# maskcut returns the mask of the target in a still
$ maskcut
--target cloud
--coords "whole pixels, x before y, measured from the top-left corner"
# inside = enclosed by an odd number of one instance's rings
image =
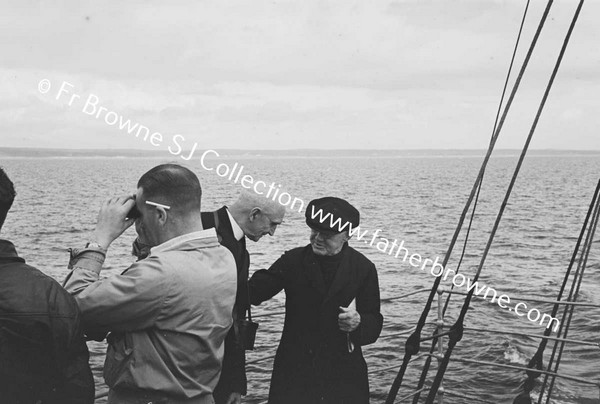
[[[163,133],[184,133],[202,138],[211,147],[285,148],[290,147],[420,148],[427,147],[478,148],[486,146],[524,6],[520,1],[335,1],[309,0],[301,2],[243,1],[215,1],[185,2],[134,1],[121,4],[67,1],[58,5],[34,2],[9,3],[0,14],[0,35],[7,38],[0,75],[0,127],[11,133],[5,144],[23,146],[37,138],[39,144],[53,143],[86,147],[138,147],[139,141],[116,134],[113,128],[67,105],[68,100],[37,93],[37,82],[48,77],[56,85],[68,80],[83,100],[90,94],[97,95],[105,107]],[[600,140],[591,135],[599,123],[594,112],[600,105],[596,95],[600,80],[600,51],[594,15],[600,13],[600,3],[587,3],[581,16],[542,121],[567,120],[575,137],[552,145],[600,149]],[[527,131],[566,31],[575,1],[556,2],[515,104],[514,133]],[[521,62],[544,6],[535,2],[531,6],[516,65]],[[510,135],[505,147],[521,147],[518,136]],[[556,140],[563,123],[546,126]],[[575,120],[565,110],[579,111]],[[94,136],[80,136],[81,131],[92,131]]]

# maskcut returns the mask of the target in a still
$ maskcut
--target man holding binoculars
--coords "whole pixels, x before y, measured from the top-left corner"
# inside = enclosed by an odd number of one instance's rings
[[[105,381],[110,388],[108,403],[167,402],[177,404],[214,404],[212,393],[219,379],[222,364],[224,339],[232,323],[232,311],[236,293],[236,265],[231,253],[220,244],[214,229],[203,230],[201,215],[201,188],[196,174],[177,164],[164,164],[153,168],[140,178],[135,198],[123,197],[113,198],[104,203],[100,211],[93,239],[81,250],[71,249],[70,273],[64,286],[77,299],[87,332],[110,332],[104,372]],[[140,241],[151,248],[148,257],[133,264],[119,274],[103,279],[99,276],[110,244],[134,223]]]

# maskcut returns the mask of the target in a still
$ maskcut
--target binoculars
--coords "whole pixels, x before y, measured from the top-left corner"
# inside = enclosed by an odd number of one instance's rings
[[[127,215],[126,218],[131,219],[136,219],[142,216],[138,209],[136,205],[134,205]]]

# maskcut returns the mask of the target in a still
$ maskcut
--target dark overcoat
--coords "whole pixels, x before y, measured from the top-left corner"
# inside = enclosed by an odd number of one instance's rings
[[[258,270],[249,281],[251,303],[256,305],[270,298],[284,288],[286,296],[286,310],[283,334],[276,354],[269,395],[269,404],[306,404],[317,403],[340,404],[363,404],[369,402],[369,386],[366,363],[362,354],[361,346],[375,342],[379,336],[383,321],[380,311],[380,296],[376,266],[363,255],[346,244],[343,249],[340,263],[329,291],[325,286],[320,267],[310,245],[288,251],[267,270]],[[361,317],[360,326],[350,334],[340,331],[338,324],[339,306],[346,307],[356,298],[356,308]],[[354,345],[353,353],[348,350],[348,337]]]
[[[79,309],[75,300],[53,279],[27,264],[18,256],[13,244],[6,240],[0,240],[0,403],[87,404],[94,403],[94,382],[90,368],[88,350],[84,340]]]
[[[205,229],[216,228],[220,244],[229,249],[235,259],[238,277],[238,283],[234,311],[237,319],[246,319],[246,312],[250,306],[248,295],[248,281],[250,260],[248,251],[246,249],[246,241],[245,237],[238,241],[235,237],[226,207],[225,206],[214,212],[201,212],[201,220]],[[247,380],[245,370],[245,353],[243,345],[235,331],[235,327],[231,327],[224,342],[224,355],[221,376],[213,394],[217,404],[224,403],[233,391],[245,395],[247,391]],[[216,213],[218,224],[214,222]]]

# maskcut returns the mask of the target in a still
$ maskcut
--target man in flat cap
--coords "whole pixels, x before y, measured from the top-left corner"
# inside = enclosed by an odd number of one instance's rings
[[[306,211],[306,223],[311,229],[309,245],[288,251],[267,270],[258,270],[249,281],[251,303],[257,305],[285,289],[286,297],[286,315],[282,337],[276,354],[269,395],[269,404],[310,404],[314,403],[345,404],[361,404],[369,402],[369,385],[366,364],[362,355],[361,346],[375,342],[379,336],[384,318],[380,313],[380,298],[377,273],[374,264],[363,255],[348,245],[350,230],[359,225],[359,212],[345,200],[333,196],[310,201]]]

